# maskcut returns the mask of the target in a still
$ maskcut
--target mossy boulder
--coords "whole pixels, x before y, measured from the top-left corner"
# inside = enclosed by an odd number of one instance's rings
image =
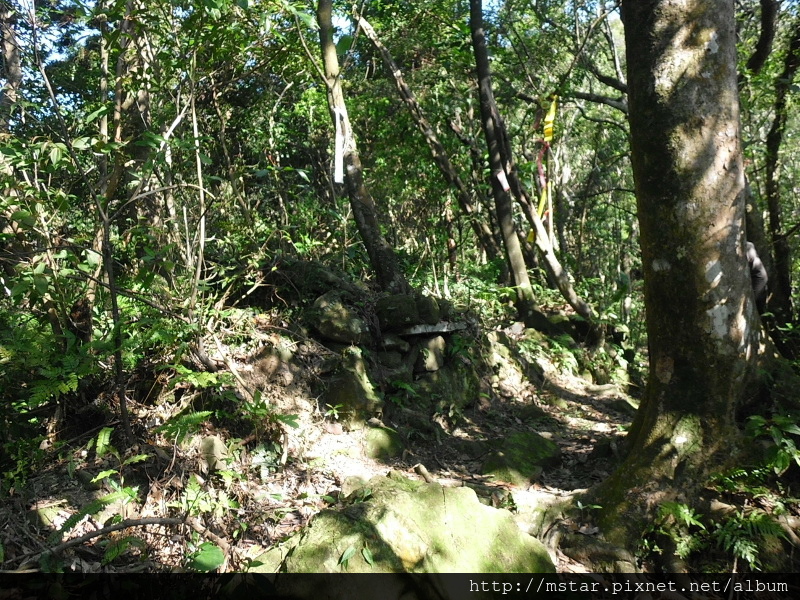
[[[415,383],[418,396],[422,399],[427,399],[437,410],[452,406],[462,409],[472,404],[480,395],[480,381],[474,369],[471,365],[464,364],[459,361],[451,361],[448,365],[436,371],[427,373],[419,377]]]
[[[317,298],[309,314],[309,319],[311,323],[325,340],[346,344],[363,344],[368,342],[371,336],[369,327],[345,301],[344,294],[335,289]]]
[[[497,480],[507,482],[522,487],[527,487],[529,483],[540,475],[543,469],[558,466],[561,462],[561,452],[557,445],[551,441],[534,432],[518,432],[510,435],[502,441],[499,447],[488,456],[482,467],[482,474],[492,476]]]
[[[420,323],[420,318],[418,313],[416,301],[413,295],[400,294],[383,297],[376,302],[375,311],[380,325],[381,331],[398,331]]]
[[[275,567],[275,556],[281,556],[281,567],[289,573],[336,573],[351,572],[384,573],[529,573],[555,572],[555,568],[543,544],[536,539],[521,531],[508,511],[482,505],[473,490],[467,487],[447,488],[435,483],[419,483],[391,473],[389,477],[373,477],[360,496],[363,500],[340,511],[328,510],[319,513],[293,544],[292,553],[276,550],[256,560]],[[342,556],[348,556],[347,564],[343,565]]]
[[[365,454],[371,458],[384,460],[397,457],[401,455],[404,449],[401,437],[396,431],[385,428],[378,427],[367,429],[365,437]]]
[[[376,392],[368,374],[360,347],[348,347],[343,350],[341,364],[335,375],[330,379],[323,397],[325,404],[336,407],[350,428],[360,428],[366,420],[382,411],[383,403]]]
[[[376,356],[378,363],[384,367],[391,369],[397,368],[403,366],[403,356],[400,352],[394,351],[379,351]]]
[[[436,299],[430,296],[421,296],[416,299],[416,305],[420,323],[435,325],[441,320],[441,313],[439,305]]]

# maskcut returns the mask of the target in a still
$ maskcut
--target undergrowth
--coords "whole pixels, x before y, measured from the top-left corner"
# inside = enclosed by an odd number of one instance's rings
[[[790,543],[787,532],[779,521],[797,501],[791,497],[784,476],[800,467],[800,452],[797,448],[795,436],[800,436],[797,414],[776,414],[769,417],[757,415],[748,418],[745,429],[745,434],[750,446],[761,450],[749,464],[727,470],[714,476],[709,484],[724,499],[730,499],[731,504],[724,503],[711,514],[700,514],[695,507],[679,502],[666,502],[659,506],[657,517],[646,533],[640,547],[640,554],[644,557],[671,552],[684,561],[692,558],[692,564],[704,565],[711,570],[718,570],[721,563],[727,571],[749,570],[753,571],[772,570],[776,565],[785,568],[783,543]]]

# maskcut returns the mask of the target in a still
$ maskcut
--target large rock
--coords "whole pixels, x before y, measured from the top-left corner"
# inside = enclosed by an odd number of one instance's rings
[[[393,295],[380,298],[376,303],[375,310],[380,325],[381,331],[398,331],[420,323],[417,307],[414,295]]]
[[[436,483],[422,484],[391,473],[388,477],[373,477],[359,497],[365,500],[353,504],[341,511],[326,510],[318,514],[307,528],[288,545],[270,550],[257,560],[264,563],[263,570],[282,568],[291,573],[331,573],[354,572],[379,573],[532,573],[555,572],[554,565],[542,543],[521,531],[508,511],[482,505],[473,490],[467,487],[447,488]],[[345,566],[342,559],[349,556]],[[262,570],[261,566],[250,571]]]
[[[341,292],[333,290],[321,296],[315,301],[310,315],[312,324],[326,340],[347,344],[353,344],[357,345],[367,343],[370,339],[370,330],[366,323],[345,303]]]
[[[469,364],[465,364],[458,360],[453,360],[446,366],[438,370],[421,375],[415,382],[417,391],[420,397],[436,400],[436,411],[453,407],[462,409],[470,405],[480,397],[480,381],[473,366]]]
[[[385,460],[398,457],[402,455],[404,449],[401,437],[396,431],[386,428],[378,427],[376,428],[371,428],[366,432],[364,452],[368,457],[381,460]]]
[[[415,372],[420,373],[439,371],[445,365],[445,354],[446,344],[445,339],[440,335],[435,337],[419,342],[419,352],[414,369]]]
[[[416,299],[417,312],[419,316],[420,322],[424,324],[435,325],[441,320],[441,313],[439,305],[436,299],[430,296],[421,296]]]
[[[502,445],[488,456],[482,467],[482,475],[492,475],[495,479],[523,487],[527,487],[531,481],[539,476],[544,468],[554,467],[559,465],[561,461],[561,452],[557,445],[551,441],[533,432],[518,432],[510,435],[502,441]]]
[[[336,407],[351,428],[360,428],[366,420],[382,411],[383,402],[378,396],[370,380],[360,348],[353,346],[343,350],[341,364],[337,372],[329,381],[323,397],[324,402],[332,407]]]

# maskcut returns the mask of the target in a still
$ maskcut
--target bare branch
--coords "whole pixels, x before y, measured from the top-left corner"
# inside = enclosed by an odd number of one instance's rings
[[[616,99],[601,95],[592,93],[580,92],[571,92],[569,96],[579,99],[595,103],[603,104],[612,107],[626,115],[628,114],[628,107],[627,100],[623,98]]]

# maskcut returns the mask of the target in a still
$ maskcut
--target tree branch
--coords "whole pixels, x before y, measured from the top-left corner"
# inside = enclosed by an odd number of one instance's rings
[[[617,99],[602,95],[584,92],[572,92],[568,95],[575,98],[595,103],[603,104],[616,109],[626,115],[628,114],[628,104],[626,98],[621,98]]]
[[[777,0],[760,0],[761,12],[761,26],[760,35],[755,47],[753,53],[748,60],[746,66],[747,70],[755,74],[761,70],[765,63],[771,52],[775,34],[775,28],[779,4]]]
[[[79,545],[94,538],[127,528],[151,525],[179,525],[184,523],[184,519],[178,518],[156,517],[150,517],[139,519],[127,519],[116,524],[107,526],[79,537],[68,540],[43,552],[36,554],[37,557],[48,555],[58,554],[71,547]]]

